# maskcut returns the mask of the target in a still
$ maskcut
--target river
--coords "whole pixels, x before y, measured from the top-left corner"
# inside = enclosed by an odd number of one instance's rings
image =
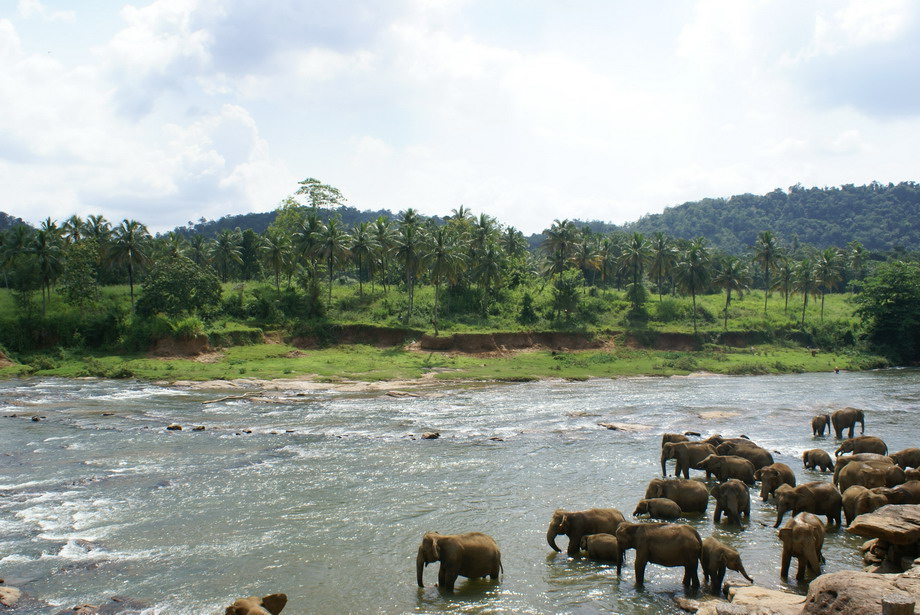
[[[708,376],[449,386],[414,397],[348,393],[339,390],[283,391],[269,401],[238,399],[206,404],[222,394],[129,381],[40,379],[0,381],[0,577],[39,600],[17,611],[27,615],[56,613],[82,603],[100,604],[117,595],[139,602],[145,615],[218,614],[237,597],[283,592],[290,596],[284,615],[359,613],[678,613],[672,597],[685,595],[681,570],[649,565],[644,589],[635,589],[631,553],[619,579],[613,566],[565,556],[566,536],[556,538],[564,553],[552,552],[544,537],[553,510],[615,506],[629,516],[651,478],[659,476],[659,434],[670,430],[750,436],[795,470],[799,481],[826,479],[828,475],[802,470],[801,451],[816,447],[834,451],[834,438],[811,438],[810,417],[849,405],[867,412],[867,434],[882,436],[893,450],[919,445],[920,370],[749,377]],[[501,546],[504,572],[500,582],[459,580],[454,596],[437,590],[437,563],[426,568],[424,590],[415,585],[415,554],[423,532],[455,533],[477,530],[491,534]],[[752,519],[743,529],[712,525],[712,500],[706,516],[689,516],[684,521],[738,549],[757,585],[802,592],[806,588],[779,579],[780,546],[772,525],[776,509],[752,492]],[[825,542],[826,571],[860,567],[859,538],[831,529]],[[611,431],[598,426],[602,421],[629,424],[637,431]],[[419,439],[426,431],[439,431],[440,440]],[[171,422],[183,425],[183,431],[166,431]]]

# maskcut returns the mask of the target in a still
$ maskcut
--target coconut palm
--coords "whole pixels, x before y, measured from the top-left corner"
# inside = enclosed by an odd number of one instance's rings
[[[374,258],[371,262],[374,268],[379,267],[383,272],[382,282],[384,289],[384,293],[388,294],[388,276],[390,269],[391,256],[395,253],[397,236],[396,230],[393,227],[391,220],[383,216],[379,216],[373,223],[372,234],[377,246],[375,252]]]
[[[755,262],[761,265],[764,276],[765,295],[764,304],[764,317],[767,313],[767,301],[771,286],[771,274],[775,269],[779,253],[779,245],[773,233],[768,230],[761,233],[758,237],[755,244]]]
[[[400,214],[395,242],[395,256],[402,263],[405,276],[408,304],[405,322],[409,323],[414,307],[414,288],[421,260],[421,252],[425,233],[421,227],[418,213],[410,208]]]
[[[651,247],[642,233],[635,232],[626,240],[617,265],[630,276],[630,284],[628,292],[634,310],[639,308],[645,293],[641,287],[645,268],[652,258],[652,252]]]
[[[504,278],[504,272],[505,258],[504,254],[496,242],[490,242],[485,248],[473,270],[473,279],[482,287],[483,309],[483,314],[487,316],[490,301],[493,291],[502,285]]]
[[[238,227],[236,230],[224,229],[219,232],[211,248],[211,259],[215,268],[219,275],[222,282],[227,282],[236,266],[243,264],[241,247],[242,241],[242,235]]]
[[[573,247],[571,259],[572,263],[583,272],[584,279],[583,288],[583,293],[587,293],[588,279],[589,271],[591,275],[591,285],[593,285],[596,272],[600,270],[601,262],[598,247],[598,242],[596,236],[586,227],[579,232],[579,239]]]
[[[69,244],[73,244],[79,241],[83,238],[85,223],[79,215],[73,215],[65,221],[62,228],[65,240]]]
[[[150,235],[145,225],[135,220],[124,219],[120,225],[112,231],[112,241],[110,252],[113,264],[126,266],[128,275],[132,312],[135,304],[133,287],[136,271],[147,262],[147,245]]]
[[[650,241],[651,257],[649,264],[650,268],[649,275],[654,276],[659,298],[659,304],[662,300],[662,289],[663,285],[662,281],[669,276],[676,261],[677,252],[669,238],[662,231],[657,231],[653,235]]]
[[[773,282],[773,289],[778,290],[783,294],[785,302],[784,305],[784,314],[788,313],[788,305],[789,297],[795,286],[795,269],[791,260],[785,256],[780,258],[776,271],[776,275]]]
[[[35,257],[42,293],[42,314],[46,314],[47,302],[50,297],[52,284],[61,272],[61,237],[56,228],[49,225],[44,225],[32,235],[31,247],[29,251]]]
[[[566,219],[561,221],[557,219],[545,233],[546,237],[542,245],[550,260],[550,274],[558,274],[569,266],[573,250],[578,238],[578,232],[574,222]]]
[[[373,263],[374,255],[379,246],[374,236],[370,223],[366,222],[360,222],[353,230],[351,236],[351,254],[356,263],[357,269],[357,275],[359,283],[359,296],[363,298],[363,284],[365,272],[365,267],[369,267]]]
[[[500,240],[500,244],[508,258],[515,259],[525,254],[528,248],[528,244],[522,233],[512,226],[506,226],[502,232]]]
[[[826,292],[832,292],[842,279],[842,274],[839,251],[835,248],[827,248],[818,255],[815,265],[815,278],[820,292],[821,300],[821,320],[823,321],[825,298]]]
[[[808,304],[809,295],[816,295],[818,292],[818,284],[815,273],[815,263],[807,257],[795,265],[795,289],[803,293],[803,304],[801,320],[801,327],[804,328],[806,311]]]
[[[710,264],[711,258],[706,238],[700,237],[691,242],[680,258],[675,269],[678,284],[686,292],[690,293],[692,298],[694,333],[697,333],[697,317],[696,294],[705,291],[709,284],[711,277]]]
[[[421,250],[421,261],[428,265],[432,283],[435,287],[435,293],[432,322],[434,326],[435,335],[438,336],[439,328],[440,286],[446,280],[454,280],[466,263],[467,259],[465,253],[459,248],[456,235],[448,226],[439,226],[431,229],[427,235]]]
[[[328,302],[331,303],[332,285],[335,267],[348,257],[351,238],[342,228],[340,219],[337,215],[330,219],[324,231],[321,235],[319,245],[319,252],[325,262],[328,274]]]
[[[299,261],[305,261],[309,264],[308,271],[311,283],[315,287],[317,280],[317,260],[319,256],[319,246],[322,236],[325,231],[325,225],[318,215],[318,211],[315,207],[308,210],[305,216],[297,222],[297,229],[293,239],[295,255]]]
[[[713,284],[726,292],[726,300],[723,311],[724,315],[724,321],[723,328],[727,330],[727,322],[728,314],[733,292],[737,292],[738,298],[741,299],[744,291],[748,290],[751,280],[750,274],[747,266],[735,256],[728,256],[722,261],[721,266],[713,279]]]
[[[208,239],[203,234],[196,233],[190,236],[186,250],[187,257],[200,267],[204,267],[209,263],[210,257],[210,247]]]
[[[276,291],[280,292],[280,278],[282,273],[290,260],[292,246],[290,238],[286,233],[279,229],[269,227],[263,235],[263,240],[261,249],[263,258],[268,268],[272,271],[275,281],[276,287]]]

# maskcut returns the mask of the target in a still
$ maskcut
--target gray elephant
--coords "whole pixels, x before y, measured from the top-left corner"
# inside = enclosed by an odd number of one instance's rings
[[[826,428],[830,434],[831,421],[831,417],[827,414],[813,416],[811,423],[813,431],[813,436],[818,436],[823,437]]]
[[[660,458],[663,477],[667,477],[666,462],[670,459],[676,459],[675,476],[683,474],[684,478],[689,479],[689,469],[700,469],[698,463],[711,454],[715,454],[716,450],[712,445],[702,442],[669,442],[663,444]]]
[[[888,451],[887,445],[884,441],[877,437],[871,436],[861,436],[844,440],[835,452],[835,456],[838,457],[848,452],[857,453],[872,453],[882,455],[887,455]]]
[[[714,523],[719,523],[724,512],[730,523],[741,525],[741,514],[750,520],[750,495],[747,486],[741,481],[737,479],[731,479],[716,486],[711,490],[711,495],[715,498],[716,504],[713,519]]]
[[[717,454],[722,455],[733,455],[742,457],[750,461],[754,466],[754,470],[773,464],[774,460],[771,453],[765,449],[746,439],[734,439],[729,441],[726,441],[717,447]]]
[[[731,478],[738,479],[750,485],[754,485],[754,478],[755,470],[753,464],[745,458],[733,455],[711,455],[703,459],[699,464],[700,468],[706,470],[707,476],[712,473],[721,483]]]
[[[588,557],[592,559],[618,563],[618,574],[622,564],[620,550],[615,536],[608,534],[590,534],[582,537],[580,543],[580,548],[588,553]]]
[[[685,435],[676,433],[666,433],[662,435],[662,442],[661,440],[662,447],[667,443],[690,442],[689,438]]]
[[[554,551],[560,551],[555,542],[555,537],[559,535],[567,535],[569,539],[567,554],[572,557],[579,557],[581,538],[586,535],[604,533],[614,535],[619,524],[623,522],[625,518],[619,510],[614,508],[595,508],[583,511],[567,511],[559,509],[553,513],[546,536],[547,542]]]
[[[892,488],[887,488],[879,491],[885,494],[891,504],[920,504],[920,480],[914,479]]]
[[[849,526],[856,516],[856,511],[855,513],[857,499],[864,493],[869,491],[866,487],[859,485],[854,485],[842,492],[842,506],[845,523]]]
[[[843,437],[843,431],[848,429],[849,433],[848,437],[852,438],[854,435],[854,429],[857,422],[861,424],[861,434],[864,434],[865,428],[865,419],[863,410],[852,408],[846,408],[833,412],[831,416],[831,420],[837,440]]]
[[[867,462],[879,465],[883,464],[888,465],[896,465],[893,459],[886,455],[880,455],[872,453],[860,453],[851,455],[838,457],[835,464],[833,480],[834,484],[838,484],[840,472],[850,463],[861,462]]]
[[[893,487],[906,481],[905,471],[893,464],[886,464],[878,462],[867,461],[863,462],[858,461],[847,465],[839,472],[837,484],[841,492],[853,485],[861,485],[868,488],[881,487]]]
[[[793,471],[788,465],[778,462],[757,470],[754,475],[755,480],[761,480],[761,490],[760,494],[763,501],[767,501],[769,496],[782,484],[787,484],[793,487],[796,487],[796,479]]]
[[[821,449],[811,449],[803,452],[803,466],[807,469],[816,469],[820,467],[821,471],[830,471],[834,470],[834,463],[829,454],[825,451]]]
[[[636,523],[624,522],[617,528],[616,537],[622,556],[629,549],[636,549],[635,576],[637,585],[643,585],[646,565],[652,563],[668,567],[682,566],[685,570],[683,581],[684,585],[689,585],[694,589],[699,588],[698,565],[702,549],[702,539],[693,527],[681,524],[653,523]]]
[[[889,498],[889,494],[891,490],[885,487],[881,487],[869,489],[860,485],[852,485],[842,494],[844,518],[848,526],[857,516],[871,512],[883,506],[893,502]]]
[[[825,529],[821,521],[814,515],[803,511],[790,519],[783,528],[779,530],[778,534],[783,546],[781,558],[781,578],[787,578],[792,556],[796,557],[798,561],[796,580],[801,582],[805,580],[807,569],[811,569],[816,575],[820,574],[820,563],[824,561],[822,551],[825,534]]]
[[[774,527],[778,527],[787,511],[791,511],[793,515],[803,512],[827,516],[828,524],[835,523],[839,526],[841,523],[842,497],[839,491],[830,483],[817,481],[802,484],[795,487],[782,485],[775,490],[777,517]]]
[[[747,574],[737,550],[729,547],[715,538],[711,536],[702,541],[701,564],[705,582],[710,582],[712,593],[721,595],[724,577],[727,569],[740,572],[745,579],[753,583],[753,579]]]
[[[907,481],[920,480],[920,469],[916,468],[912,468],[905,471],[905,477]]]
[[[653,498],[641,500],[634,511],[632,516],[637,516],[641,514],[648,514],[650,518],[665,519],[672,520],[680,517],[682,513],[680,506],[675,502],[667,498]]]
[[[709,493],[704,484],[699,481],[679,478],[675,479],[656,479],[649,481],[644,497],[645,499],[660,498],[667,498],[677,503],[683,513],[705,512],[708,505]]]
[[[897,465],[906,470],[909,468],[920,468],[920,448],[908,448],[889,455]]]
[[[430,563],[440,561],[438,580],[439,587],[449,592],[453,591],[457,577],[476,578],[488,576],[493,580],[497,579],[502,568],[500,550],[493,538],[480,532],[451,535],[444,535],[434,532],[429,532],[424,535],[417,554],[417,582],[419,587],[423,587],[423,568]]]
[[[230,606],[226,608],[225,615],[278,615],[287,603],[287,598],[286,594],[280,593],[265,596],[261,598],[255,596],[238,599]]]

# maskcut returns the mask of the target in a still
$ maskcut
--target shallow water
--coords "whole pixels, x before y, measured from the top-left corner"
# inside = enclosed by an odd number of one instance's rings
[[[810,417],[849,405],[867,410],[867,434],[882,436],[893,450],[920,445],[915,413],[920,407],[920,370],[892,370],[879,372],[751,377],[634,378],[449,388],[414,399],[335,392],[285,393],[273,402],[237,400],[202,405],[220,395],[124,381],[48,379],[0,382],[0,577],[52,606],[34,606],[18,612],[41,615],[121,595],[148,605],[144,614],[192,615],[221,612],[237,596],[285,592],[290,598],[284,613],[677,613],[672,596],[683,595],[682,570],[648,566],[644,590],[635,589],[631,554],[620,579],[612,567],[552,552],[544,538],[552,510],[616,506],[629,516],[650,479],[657,476],[660,433],[690,430],[734,436],[744,432],[796,470],[799,481],[826,479],[826,475],[802,470],[800,456],[806,448],[836,448],[833,438],[811,439]],[[437,563],[425,569],[426,589],[415,586],[415,553],[423,532],[455,533],[477,530],[493,535],[502,549],[504,574],[500,582],[459,580],[457,594],[448,597],[436,589]],[[743,529],[712,525],[711,514],[685,518],[705,536],[713,534],[738,550],[757,585],[803,592],[779,579],[779,543],[772,525],[776,510],[752,493],[752,519]],[[825,544],[826,571],[860,567],[859,538],[832,529]],[[648,426],[644,431],[611,431],[597,426],[602,421]],[[419,440],[424,431],[440,431],[440,440]],[[181,433],[164,430],[174,421],[186,427]],[[564,551],[566,536],[556,540]]]

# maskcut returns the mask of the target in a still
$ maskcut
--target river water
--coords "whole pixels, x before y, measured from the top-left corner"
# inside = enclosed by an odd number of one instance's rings
[[[834,438],[812,439],[810,417],[849,405],[867,410],[867,433],[884,437],[892,450],[919,445],[920,370],[751,377],[697,376],[445,387],[413,398],[332,390],[281,392],[273,400],[231,400],[206,404],[222,394],[126,381],[41,379],[0,381],[0,577],[39,600],[17,612],[48,615],[84,603],[99,604],[118,594],[147,606],[133,612],[168,615],[219,613],[236,597],[282,592],[290,596],[285,615],[312,613],[678,613],[672,597],[685,595],[681,570],[649,565],[644,589],[635,589],[631,553],[619,579],[613,566],[566,557],[567,536],[556,538],[564,553],[552,552],[544,538],[552,510],[615,506],[629,516],[651,478],[658,476],[660,433],[689,430],[733,436],[745,433],[794,469],[800,481],[826,479],[826,475],[802,470],[801,451],[819,446],[833,452]],[[447,597],[436,589],[437,563],[426,568],[424,590],[415,585],[415,554],[423,532],[455,533],[477,530],[493,535],[502,549],[504,574],[500,582],[459,580],[456,594]],[[740,551],[747,569],[758,585],[801,592],[806,589],[779,579],[780,546],[772,525],[776,509],[752,493],[752,519],[743,529],[713,526],[710,514],[685,518],[704,537],[713,534]],[[832,529],[825,544],[826,571],[860,567],[859,538]],[[638,431],[611,431],[598,426],[601,421],[630,424]],[[438,441],[418,438],[425,431],[441,432]],[[170,422],[184,425],[182,432],[164,430]]]

